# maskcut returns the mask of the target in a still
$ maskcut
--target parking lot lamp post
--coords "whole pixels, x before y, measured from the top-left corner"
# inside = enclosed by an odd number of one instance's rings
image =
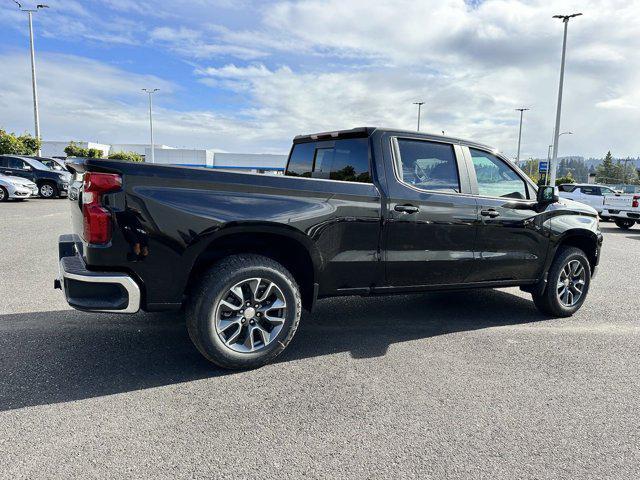
[[[519,165],[520,156],[521,144],[522,131],[523,117],[523,112],[529,110],[529,108],[519,108],[515,110],[520,112],[519,132],[518,141],[517,154],[516,161],[516,165]]]
[[[561,19],[564,24],[563,44],[561,62],[560,76],[558,98],[554,133],[553,152],[552,161],[550,166],[550,185],[555,185],[557,166],[558,141],[560,134],[560,127],[561,109],[563,89],[564,71],[565,65],[568,21],[572,18],[582,15],[582,13],[575,13],[570,15],[555,15],[553,18]]]
[[[420,131],[420,127],[421,111],[421,106],[424,105],[425,102],[413,102],[413,104],[418,106],[417,121],[417,131]]]
[[[148,94],[149,102],[149,111],[150,133],[150,141],[151,159],[151,163],[155,163],[154,152],[153,124],[152,109],[152,95],[156,92],[160,90],[156,88],[152,89],[143,88],[142,90]]]
[[[548,149],[547,170],[548,172],[550,168],[551,158],[551,151],[553,147],[553,145],[549,145]],[[568,132],[563,132],[558,135],[558,138],[563,135],[570,135],[574,133],[570,131],[566,131]]]
[[[39,114],[38,99],[36,73],[34,43],[33,26],[33,13],[39,11],[37,10],[50,7],[44,4],[38,4],[35,9],[26,9],[21,6],[23,5],[15,0],[14,1],[18,6],[20,10],[28,14],[30,41],[30,55],[31,63],[32,83],[35,130],[35,138],[40,140],[40,129]],[[37,156],[41,155],[40,146],[37,151]]]

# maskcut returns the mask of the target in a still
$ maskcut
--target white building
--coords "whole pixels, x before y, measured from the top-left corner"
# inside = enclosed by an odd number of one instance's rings
[[[156,164],[191,166],[205,167],[226,170],[260,173],[283,173],[286,166],[287,155],[216,152],[212,149],[197,149],[175,148],[162,144],[154,146],[154,160]],[[95,148],[103,151],[105,157],[112,153],[119,152],[133,152],[144,156],[146,162],[151,162],[151,152],[148,144],[102,144],[94,142],[75,142],[80,148]],[[70,142],[52,141],[42,141],[42,155],[50,157],[54,156],[66,157],[64,149]]]
[[[133,152],[144,156],[149,148],[149,144],[147,143],[145,144],[111,144],[111,148],[110,153],[121,152]],[[154,145],[156,149],[172,149],[173,147],[161,144],[159,145]]]
[[[46,140],[42,142],[41,148],[42,156],[47,157],[66,157],[64,150],[69,144],[69,141],[48,141]],[[78,147],[90,149],[91,148],[101,150],[106,157],[110,152],[110,145],[93,142],[86,142],[80,141],[78,142],[74,142]]]
[[[155,163],[160,164],[205,167],[226,170],[233,170],[257,173],[262,173],[266,171],[275,173],[284,171],[287,159],[287,155],[261,154],[250,154],[219,152],[215,152],[210,149],[162,149],[156,148],[154,151]],[[151,157],[150,147],[145,150],[145,158],[148,163]]]
[[[287,155],[265,154],[224,153],[218,152],[214,154],[212,167],[219,169],[238,169],[246,171],[254,171],[265,170],[277,172],[283,172],[286,166],[287,159]]]

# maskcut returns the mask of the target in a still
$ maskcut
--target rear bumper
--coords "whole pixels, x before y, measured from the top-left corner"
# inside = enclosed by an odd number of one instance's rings
[[[54,283],[55,288],[60,288],[63,292],[67,302],[70,306],[79,310],[95,312],[136,313],[140,308],[141,295],[139,286],[133,278],[125,273],[115,272],[98,272],[88,270],[82,257],[78,252],[77,245],[80,239],[75,235],[62,235],[59,239],[59,277]]]
[[[611,209],[604,209],[602,215],[608,217],[613,218],[630,219],[628,220],[640,221],[640,211],[634,211]]]

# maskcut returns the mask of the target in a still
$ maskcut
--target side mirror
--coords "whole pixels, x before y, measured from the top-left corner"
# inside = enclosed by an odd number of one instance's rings
[[[559,202],[559,193],[558,188],[554,186],[549,185],[539,187],[537,194],[537,202],[542,205],[547,205],[553,203]]]

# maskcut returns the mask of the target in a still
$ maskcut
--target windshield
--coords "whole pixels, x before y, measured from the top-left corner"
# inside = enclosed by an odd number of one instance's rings
[[[27,163],[35,169],[38,170],[45,171],[52,170],[39,161],[29,158],[23,158],[26,163]]]
[[[63,171],[64,169],[58,162],[52,159],[44,159],[39,161],[42,163],[53,170],[59,171]]]

